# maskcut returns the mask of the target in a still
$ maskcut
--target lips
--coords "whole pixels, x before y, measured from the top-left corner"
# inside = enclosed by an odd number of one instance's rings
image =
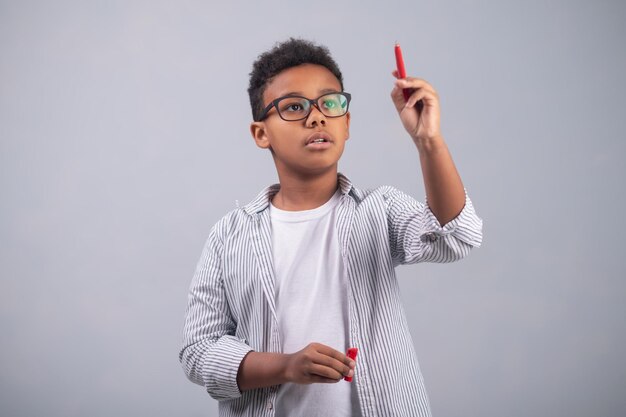
[[[324,132],[315,132],[308,137],[305,143],[305,146],[309,145],[313,143],[332,143],[333,141],[331,137],[331,136]]]

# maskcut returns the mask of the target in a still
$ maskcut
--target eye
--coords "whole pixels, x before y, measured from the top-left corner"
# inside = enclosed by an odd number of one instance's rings
[[[322,108],[326,111],[328,115],[341,115],[345,113],[347,101],[343,95],[339,94],[330,94],[323,96],[320,100]]]
[[[338,100],[334,97],[332,98],[325,98],[323,102],[323,106],[327,109],[332,110],[338,107],[339,105]]]
[[[300,111],[304,108],[303,107],[300,103],[295,103],[288,105],[285,109],[285,110],[292,111]]]
[[[303,113],[307,111],[307,106],[305,102],[301,99],[295,98],[287,98],[280,101],[279,106],[281,113]]]

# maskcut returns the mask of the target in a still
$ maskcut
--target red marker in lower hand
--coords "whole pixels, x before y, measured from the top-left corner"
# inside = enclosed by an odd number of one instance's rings
[[[346,355],[351,359],[355,361],[356,363],[356,360],[358,352],[358,348],[349,348]],[[345,375],[344,380],[350,382],[353,380],[353,377],[351,377],[346,376]]]

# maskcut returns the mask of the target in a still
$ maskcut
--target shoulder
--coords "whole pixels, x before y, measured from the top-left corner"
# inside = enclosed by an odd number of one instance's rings
[[[215,223],[210,232],[210,235],[223,242],[225,240],[229,237],[237,234],[243,230],[249,229],[253,223],[253,217],[246,212],[244,208],[236,208],[227,213]]]
[[[240,209],[234,209],[222,216],[214,225],[213,230],[221,235],[227,234],[227,232],[236,226],[238,218],[241,217],[239,213]]]
[[[224,237],[248,228],[257,223],[255,221],[259,219],[259,215],[268,209],[272,195],[274,195],[279,189],[279,184],[273,184],[263,189],[254,199],[244,206],[236,208],[225,214],[214,226],[213,231]]]
[[[351,193],[359,205],[365,204],[366,205],[373,203],[381,203],[385,204],[402,199],[407,199],[414,200],[413,198],[391,185],[383,185],[373,188],[362,189],[352,186]]]

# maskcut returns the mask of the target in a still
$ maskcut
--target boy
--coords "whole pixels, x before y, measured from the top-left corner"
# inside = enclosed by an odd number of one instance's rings
[[[254,64],[249,89],[253,118],[250,131],[258,147],[270,150],[281,183],[268,187],[250,204],[229,213],[214,226],[205,245],[191,285],[180,360],[190,380],[205,386],[210,395],[219,401],[220,416],[430,416],[429,404],[402,307],[394,266],[424,261],[447,262],[459,259],[481,243],[482,221],[476,216],[440,132],[438,95],[426,81],[409,77],[397,80],[390,95],[402,122],[418,149],[428,204],[422,204],[390,186],[367,190],[358,189],[336,168],[350,131],[349,94],[343,91],[342,74],[326,48],[292,38],[260,56]],[[344,355],[348,347],[358,347],[359,355],[356,362]],[[407,102],[402,95],[403,88],[413,91]],[[341,380],[346,376],[354,377],[352,384]]]

